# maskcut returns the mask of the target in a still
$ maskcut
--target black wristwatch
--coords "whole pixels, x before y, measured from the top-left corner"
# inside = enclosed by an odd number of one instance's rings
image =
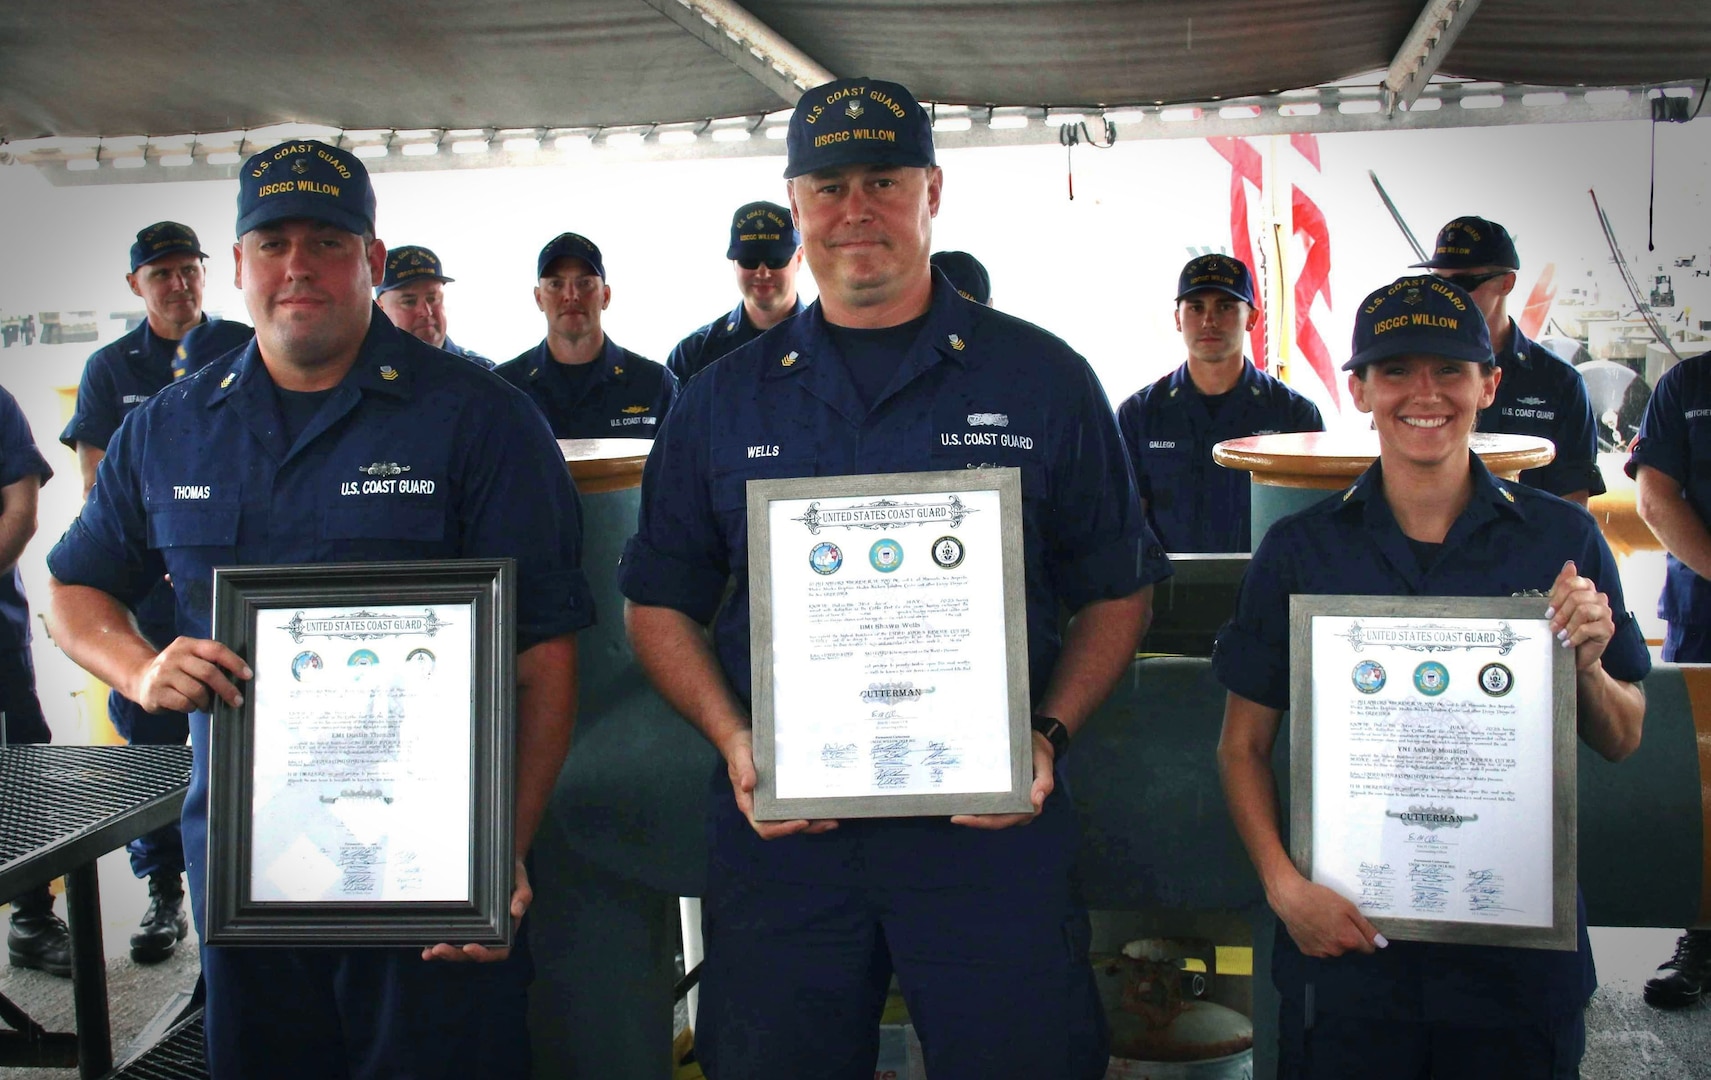
[[[1068,750],[1070,735],[1065,725],[1055,717],[1036,714],[1031,717],[1031,726],[1034,731],[1043,735],[1053,748],[1055,761],[1062,761]]]

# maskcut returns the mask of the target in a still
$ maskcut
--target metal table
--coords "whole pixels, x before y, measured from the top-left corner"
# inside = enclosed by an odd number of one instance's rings
[[[0,1020],[15,1030],[0,1030],[0,1066],[78,1067],[81,1078],[103,1077],[113,1066],[96,858],[178,818],[191,772],[191,748],[178,746],[74,746],[30,745],[0,748],[0,899],[6,899],[65,875],[68,920],[71,936],[76,1035],[49,1032],[0,995]]]

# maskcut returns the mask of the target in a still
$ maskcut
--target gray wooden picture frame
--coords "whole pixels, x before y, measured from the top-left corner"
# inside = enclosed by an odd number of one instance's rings
[[[753,814],[758,821],[1018,813],[1030,812],[1033,768],[1020,471],[1015,468],[753,480],[747,483],[753,746],[757,777]],[[770,504],[776,500],[903,497],[996,490],[999,500],[1008,715],[1002,718],[1010,743],[1010,788],[1003,792],[951,794],[935,793],[779,799],[776,793],[773,631]]]
[[[515,563],[510,558],[215,568],[213,587],[213,638],[254,664],[257,618],[309,607],[419,604],[466,607],[471,614],[470,765],[469,899],[465,901],[255,901],[251,893],[255,692],[246,686],[243,706],[233,708],[218,698],[211,717],[205,945],[425,946],[440,943],[509,947],[513,937],[510,901],[515,860],[513,849],[515,770]]]
[[[1313,771],[1313,655],[1311,625],[1315,616],[1462,619],[1544,620],[1547,601],[1544,597],[1409,597],[1346,595],[1291,595],[1290,600],[1290,855],[1300,872],[1311,879],[1315,798]],[[1577,949],[1578,808],[1577,795],[1577,701],[1573,650],[1553,646],[1550,687],[1552,695],[1552,925],[1548,927],[1515,927],[1468,921],[1381,917],[1369,919],[1384,935],[1401,940],[1562,950]]]

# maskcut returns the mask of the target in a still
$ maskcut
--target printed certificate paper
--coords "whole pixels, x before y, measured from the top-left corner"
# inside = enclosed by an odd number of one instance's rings
[[[757,817],[770,819],[1021,811],[1026,809],[1032,766],[1026,691],[1026,629],[1020,593],[1019,484],[1012,469],[750,482],[750,519],[757,775]]]
[[[469,606],[416,604],[267,610],[257,620],[254,667],[255,718],[250,895],[255,901],[469,901],[471,748],[470,729],[472,630]]]
[[[1292,601],[1293,648],[1297,655],[1292,759],[1295,799],[1291,847],[1303,874],[1350,899],[1388,936],[1426,940],[1574,948],[1574,714],[1571,651],[1559,647],[1543,617],[1543,599],[1430,599],[1295,597]]]

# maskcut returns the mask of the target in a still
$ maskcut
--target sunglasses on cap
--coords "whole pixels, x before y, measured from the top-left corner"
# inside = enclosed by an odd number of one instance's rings
[[[1488,282],[1516,272],[1511,269],[1501,269],[1485,273],[1453,274],[1441,275],[1441,279],[1451,282],[1470,293]]]
[[[740,267],[747,271],[753,271],[759,268],[763,263],[770,270],[776,271],[782,269],[789,264],[794,257],[793,255],[773,258],[762,258],[754,256],[743,256],[735,260]]]

